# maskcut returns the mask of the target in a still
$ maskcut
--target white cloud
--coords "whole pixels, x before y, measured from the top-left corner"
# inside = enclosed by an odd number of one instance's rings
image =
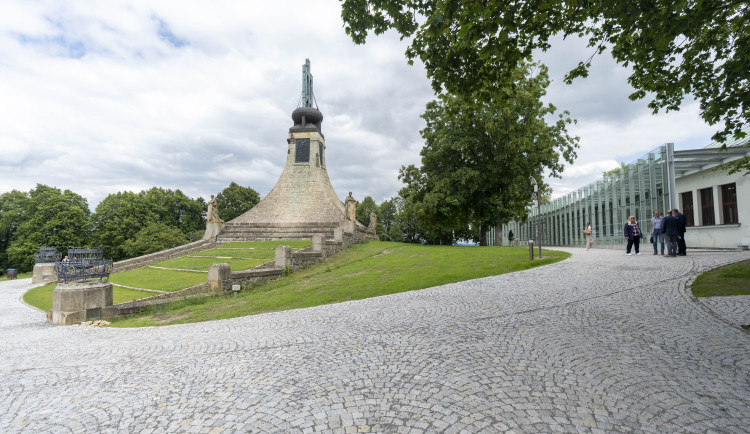
[[[425,103],[434,97],[422,65],[408,66],[403,53],[407,44],[392,33],[370,38],[365,46],[355,46],[343,31],[338,0],[311,3],[299,0],[278,3],[221,1],[93,1],[77,2],[5,0],[0,18],[0,153],[0,192],[16,189],[26,191],[39,183],[70,189],[88,198],[92,207],[111,192],[159,187],[178,189],[193,197],[214,195],[233,181],[267,194],[280,174],[285,156],[287,131],[301,91],[301,64],[310,57],[316,98],[324,117],[323,132],[326,137],[328,170],[335,189],[342,197],[352,190],[358,199],[370,194],[379,202],[396,194],[401,185],[396,176],[401,165],[418,163]],[[644,102],[629,102],[625,71],[604,55],[596,59],[589,78],[577,80],[572,86],[562,85],[562,75],[590,53],[580,41],[567,41],[543,56],[553,80],[547,99],[579,120],[571,132],[581,137],[580,158],[553,183],[557,193],[581,187],[614,162],[633,158],[667,141],[705,146],[713,130],[700,121],[696,104],[689,104],[680,112],[652,117]]]

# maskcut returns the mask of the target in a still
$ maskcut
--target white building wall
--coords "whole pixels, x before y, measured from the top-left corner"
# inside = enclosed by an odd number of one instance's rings
[[[693,193],[693,205],[695,226],[686,228],[685,240],[689,253],[690,248],[726,248],[735,249],[740,245],[750,245],[750,175],[744,176],[738,173],[729,176],[726,171],[716,170],[706,170],[693,174],[684,176],[676,179],[676,184],[678,207],[680,211],[684,213],[684,206],[682,202],[682,193],[690,191]],[[720,185],[735,183],[736,187],[738,218],[738,224],[723,224],[723,218],[721,190]],[[713,192],[715,225],[704,225],[701,218],[701,211],[700,190],[705,188],[712,188]]]

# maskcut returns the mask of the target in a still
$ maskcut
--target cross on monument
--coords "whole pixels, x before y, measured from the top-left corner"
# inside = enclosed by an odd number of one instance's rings
[[[302,70],[302,90],[301,103],[300,107],[313,107],[314,100],[313,87],[313,77],[310,72],[310,62],[307,58]]]

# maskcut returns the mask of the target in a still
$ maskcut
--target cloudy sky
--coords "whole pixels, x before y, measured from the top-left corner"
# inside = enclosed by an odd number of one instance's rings
[[[334,187],[342,200],[350,190],[358,200],[370,194],[378,203],[395,195],[401,186],[397,176],[400,166],[419,162],[421,117],[425,104],[434,97],[422,65],[408,66],[404,54],[407,43],[392,34],[370,38],[365,45],[355,46],[344,32],[338,0],[263,2],[222,1],[122,1],[2,0],[0,14],[0,192],[31,189],[38,183],[71,190],[87,198],[92,210],[109,193],[147,189],[154,186],[181,190],[190,197],[215,195],[233,181],[266,195],[279,177],[286,155],[286,137],[301,91],[301,67],[307,57],[311,60],[316,100],[324,116],[328,171]],[[706,146],[714,131],[699,118],[697,103],[686,103],[679,112],[653,116],[644,101],[628,101],[627,72],[606,55],[596,57],[589,77],[566,86],[561,79],[567,71],[591,55],[581,40],[558,41],[539,58],[550,67],[552,83],[547,99],[579,120],[570,133],[580,136],[579,157],[558,180],[550,180],[556,197],[596,180],[603,171],[634,158],[666,142],[674,142],[678,150]]]

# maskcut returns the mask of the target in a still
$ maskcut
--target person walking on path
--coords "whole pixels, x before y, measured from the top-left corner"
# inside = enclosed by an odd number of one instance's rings
[[[590,222],[587,222],[585,228],[582,233],[586,236],[586,248],[587,252],[593,245],[592,228]]]
[[[627,255],[631,255],[631,251],[632,247],[634,247],[636,255],[639,255],[639,249],[640,239],[642,234],[634,216],[630,216],[624,227],[624,236],[627,238],[628,242],[626,251]]]
[[[667,242],[668,252],[669,257],[677,257],[677,238],[679,235],[679,225],[680,227],[679,219],[673,215],[671,210],[667,210],[667,215],[662,220],[661,225],[662,229],[661,230]]]
[[[676,208],[671,211],[673,211],[673,215],[678,219],[679,223],[679,232],[677,240],[677,244],[678,248],[677,255],[680,256],[686,256],[686,246],[684,237],[686,230],[686,219],[685,215],[679,212],[677,208]]]
[[[653,248],[654,252],[653,255],[658,255],[658,249],[657,249],[660,239],[661,243],[661,255],[664,255],[665,245],[664,237],[661,231],[662,218],[661,218],[658,210],[654,210],[654,216],[651,220],[651,224],[652,228],[651,233]]]

